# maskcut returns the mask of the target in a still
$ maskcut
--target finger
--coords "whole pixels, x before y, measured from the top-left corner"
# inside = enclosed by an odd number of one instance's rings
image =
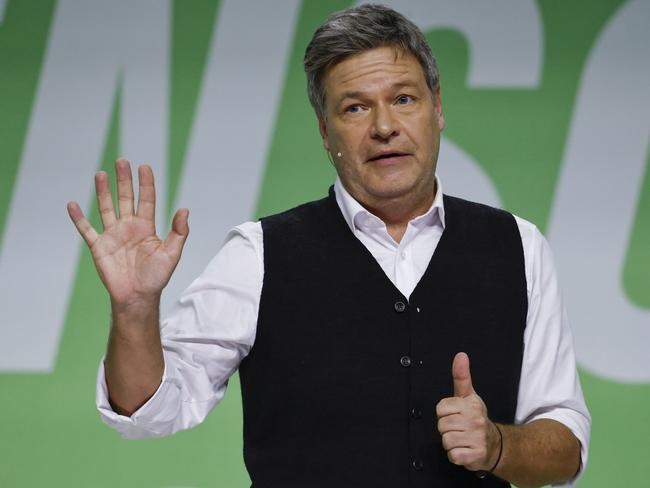
[[[164,243],[169,253],[176,257],[180,255],[181,251],[189,233],[189,227],[188,223],[189,209],[179,209],[174,216],[172,223],[172,227]]]
[[[461,414],[453,414],[445,416],[438,419],[437,426],[438,431],[442,434],[453,431],[460,432],[466,431],[467,427],[466,422]]]
[[[471,448],[467,447],[457,447],[447,451],[447,455],[449,460],[454,464],[464,466],[471,464],[474,460],[475,456]]]
[[[128,218],[133,216],[134,198],[131,169],[129,161],[122,159],[118,159],[115,163],[117,179],[117,183],[118,203],[120,218]]]
[[[79,232],[89,247],[90,249],[95,244],[99,236],[95,230],[87,220],[79,206],[76,202],[68,202],[67,207],[68,213]]]
[[[112,196],[110,190],[109,178],[106,172],[100,171],[95,176],[95,185],[99,211],[104,229],[112,227],[116,221],[116,217],[114,207]]]
[[[438,418],[440,418],[460,413],[462,409],[462,403],[460,398],[454,397],[449,397],[441,400],[436,406],[436,413]]]
[[[139,190],[138,199],[137,216],[155,222],[155,206],[156,200],[153,169],[148,165],[143,165],[138,167]]]
[[[466,434],[461,432],[451,431],[453,432],[448,432],[442,435],[442,442],[443,448],[447,451],[458,448],[469,448],[470,446]]]
[[[454,397],[466,397],[475,393],[472,383],[470,369],[469,358],[467,354],[463,352],[460,352],[455,355],[452,365],[452,370],[454,393]]]

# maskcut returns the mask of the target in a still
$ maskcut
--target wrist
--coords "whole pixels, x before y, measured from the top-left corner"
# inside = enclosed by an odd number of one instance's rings
[[[111,297],[111,312],[113,316],[148,316],[155,312],[156,313],[159,311],[161,295],[159,292],[155,294],[133,296],[127,300],[116,300]]]
[[[479,478],[484,478],[488,475],[494,473],[498,466],[501,460],[503,452],[503,434],[501,428],[495,423],[490,421],[492,432],[489,453],[491,453],[486,461],[486,469],[475,472]]]
[[[112,322],[111,327],[113,331],[130,334],[148,330],[154,327],[157,331],[159,327],[159,317],[160,295],[154,296],[142,297],[126,302],[119,302],[111,300],[111,308]]]

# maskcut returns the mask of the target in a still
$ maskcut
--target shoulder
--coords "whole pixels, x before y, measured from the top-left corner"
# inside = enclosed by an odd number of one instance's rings
[[[529,302],[533,292],[534,284],[540,280],[540,267],[543,261],[549,261],[552,266],[552,259],[550,256],[550,249],[544,236],[535,224],[517,215],[513,214],[520,235],[524,256],[525,270]]]
[[[504,210],[484,204],[445,194],[443,197],[445,212],[446,215],[451,214],[451,216],[460,219],[475,219],[480,221],[486,219],[512,221],[514,215]]]
[[[548,243],[536,225],[528,220],[504,210],[483,204],[445,195],[444,201],[446,218],[465,229],[470,236],[477,230],[483,229],[495,243],[503,240],[504,236],[510,236],[507,240],[512,243],[513,238],[520,242],[523,256],[523,269],[526,279],[526,284],[529,301],[534,288],[533,284],[540,279],[542,263],[546,263],[545,269],[552,267]]]
[[[513,223],[515,224],[521,237],[523,247],[525,248],[532,243],[539,240],[542,236],[539,230],[535,224],[527,220],[505,210],[484,204],[444,194],[444,198],[445,214],[452,212],[453,216],[461,219],[468,218],[477,221],[497,221]]]
[[[513,245],[517,246],[520,239],[517,220],[513,214],[502,209],[452,196],[444,195],[445,226],[453,229],[469,238],[476,239],[485,239],[495,245],[509,243],[509,248]]]
[[[332,200],[329,196],[318,200],[307,202],[282,212],[263,217],[260,220],[262,232],[266,232],[278,229],[285,230],[292,227],[298,226],[311,225],[321,221],[328,216],[332,214]]]
[[[537,226],[533,223],[517,215],[513,214],[514,219],[517,225],[525,253],[532,254],[533,248],[539,248],[544,238]]]
[[[220,276],[226,271],[232,274],[239,274],[242,267],[255,271],[255,273],[263,273],[263,234],[260,221],[247,221],[230,229],[225,238],[222,246],[203,272],[203,276],[211,277]]]
[[[231,240],[239,240],[241,239],[249,241],[254,241],[261,237],[261,223],[258,219],[258,221],[248,221],[240,224],[232,228],[228,233],[226,237],[225,242],[229,242]]]

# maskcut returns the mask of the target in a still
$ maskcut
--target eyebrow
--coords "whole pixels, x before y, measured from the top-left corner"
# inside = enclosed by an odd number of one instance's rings
[[[347,91],[342,93],[338,100],[338,104],[349,98],[358,99],[364,98],[366,94],[362,91]],[[390,89],[394,90],[398,90],[402,88],[412,88],[417,86],[417,83],[410,81],[405,81],[403,82],[396,83],[390,86]]]

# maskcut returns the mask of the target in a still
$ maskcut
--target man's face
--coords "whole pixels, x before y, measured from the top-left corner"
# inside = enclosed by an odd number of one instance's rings
[[[331,152],[337,172],[347,190],[359,201],[371,206],[405,197],[432,194],[441,130],[445,128],[438,86],[434,97],[427,85],[421,66],[416,58],[409,53],[402,53],[391,47],[380,47],[349,57],[328,70],[324,78],[326,118],[318,121],[325,148]]]

